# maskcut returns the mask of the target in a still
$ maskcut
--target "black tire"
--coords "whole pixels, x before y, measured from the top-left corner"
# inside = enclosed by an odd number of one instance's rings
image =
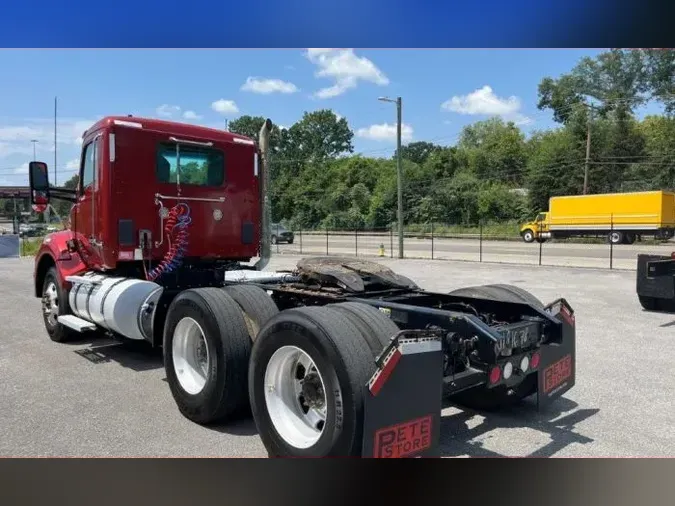
[[[164,362],[167,381],[180,412],[189,419],[200,424],[207,424],[222,420],[239,414],[248,408],[248,377],[247,372],[251,349],[251,342],[240,306],[224,290],[217,288],[200,288],[186,290],[177,295],[168,309],[164,331],[163,344]],[[189,393],[181,387],[174,368],[172,348],[176,326],[185,316],[194,319],[203,330],[210,359],[206,382],[202,390],[194,395]]]
[[[43,301],[48,286],[53,283],[56,289],[58,306],[58,315],[64,315],[71,314],[68,299],[68,292],[62,289],[58,279],[57,272],[55,267],[51,267],[47,272],[44,279],[42,290],[42,295]],[[53,324],[51,324],[47,315],[44,310],[44,306],[41,306],[43,319],[47,333],[52,341],[60,343],[64,343],[75,339],[80,335],[76,331],[65,326],[57,321]]]
[[[530,373],[524,381],[512,389],[503,386],[490,389],[483,385],[450,395],[448,399],[457,404],[472,409],[486,411],[502,409],[516,404],[536,392],[537,384],[537,373]],[[449,293],[453,295],[484,298],[496,301],[526,303],[538,309],[544,309],[544,305],[539,299],[529,292],[517,286],[506,284],[494,284],[462,288]]]
[[[315,306],[290,309],[277,314],[262,328],[253,347],[249,371],[249,395],[254,419],[262,441],[271,457],[312,457],[361,456],[362,446],[365,385],[375,371],[375,365],[369,348],[357,327],[341,313],[332,308]],[[295,346],[308,354],[319,370],[323,379],[327,414],[321,435],[314,444],[306,448],[300,448],[289,443],[278,433],[268,411],[265,394],[269,387],[264,382],[267,366],[274,353],[285,346]]]
[[[627,245],[631,245],[635,243],[636,241],[636,234],[634,233],[628,232],[624,235],[623,242],[623,243]]]
[[[657,298],[653,297],[638,295],[638,298],[641,305],[645,310],[652,311],[656,310],[658,307]]]
[[[639,302],[644,309],[648,311],[652,311],[668,313],[675,313],[675,300],[671,299],[667,299],[645,296],[638,295]]]
[[[255,340],[259,331],[267,321],[280,311],[270,296],[261,288],[257,286],[241,284],[243,285],[230,285],[223,288],[237,303],[240,307],[243,313],[247,330],[252,341]]]
[[[294,238],[289,238],[291,239],[288,239],[287,243],[290,245],[292,245],[294,241]]]
[[[614,231],[610,232],[607,237],[608,242],[613,243],[611,244],[617,245],[621,244],[624,240],[624,236],[623,232],[614,230],[616,231]]]
[[[545,306],[543,302],[526,290],[517,286],[506,284],[493,284],[470,287],[466,287],[455,290],[449,293],[451,295],[486,298],[491,300],[509,302],[527,303],[539,309],[543,309]]]
[[[535,239],[535,235],[533,231],[530,229],[525,229],[521,234],[522,237],[525,243],[532,243]]]
[[[271,240],[271,244],[276,245],[278,241],[276,235],[272,235]]]
[[[363,303],[345,302],[344,303],[332,304],[328,306],[342,314],[350,320],[361,332],[368,345],[371,350],[373,357],[377,357],[390,342],[392,337],[399,332],[398,326],[390,319],[381,312],[372,306]]]

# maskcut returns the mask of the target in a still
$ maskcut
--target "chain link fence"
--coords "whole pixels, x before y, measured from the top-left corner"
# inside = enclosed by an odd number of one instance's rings
[[[521,237],[517,226],[513,231],[497,226],[480,224],[474,228],[444,223],[431,223],[404,232],[403,258],[521,264],[536,266],[562,266],[636,270],[637,255],[641,253],[670,256],[675,247],[667,235],[659,238],[647,233],[635,234],[621,225],[585,224],[586,230],[599,229],[593,233],[586,232],[583,237],[574,236],[563,239],[544,239],[527,242]],[[286,239],[273,241],[272,252],[277,254],[316,255],[385,258],[399,258],[397,227],[311,230],[296,229],[292,230],[278,226],[277,235],[286,232]]]

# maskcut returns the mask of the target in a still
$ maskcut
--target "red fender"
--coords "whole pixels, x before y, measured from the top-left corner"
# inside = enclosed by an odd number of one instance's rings
[[[75,237],[74,231],[68,230],[64,230],[52,233],[44,237],[43,241],[35,257],[34,264],[34,288],[36,297],[41,297],[42,288],[45,276],[48,270],[52,266],[56,266],[56,270],[59,283],[63,290],[68,290],[71,284],[66,281],[66,277],[73,275],[79,275],[89,269],[78,252],[70,250],[68,246],[68,241],[73,241]]]

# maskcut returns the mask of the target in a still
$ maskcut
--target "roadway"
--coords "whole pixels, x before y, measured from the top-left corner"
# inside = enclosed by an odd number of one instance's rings
[[[663,244],[641,243],[613,246],[611,249],[609,244],[557,243],[548,242],[541,245],[541,265],[605,268],[609,268],[611,253],[613,269],[635,269],[637,253],[669,255],[675,248],[672,242]],[[540,257],[540,245],[536,243],[527,244],[521,241],[500,241],[484,240],[480,242],[477,238],[437,239],[433,240],[433,258],[441,260],[454,260],[475,261],[539,265]],[[381,243],[385,249],[385,257],[390,257],[392,253],[390,236],[366,235],[329,235],[327,242],[325,235],[315,234],[302,234],[302,240],[297,234],[293,245],[281,244],[273,247],[273,251],[281,253],[311,255],[349,255],[378,256]],[[428,239],[406,238],[404,242],[404,251],[406,258],[432,258],[432,241]],[[397,237],[393,237],[393,258],[398,256]]]

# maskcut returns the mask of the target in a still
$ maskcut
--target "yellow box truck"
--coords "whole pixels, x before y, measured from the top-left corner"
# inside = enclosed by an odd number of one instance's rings
[[[523,224],[520,229],[521,236],[525,242],[542,242],[550,238],[564,238],[586,236],[606,236],[613,244],[631,244],[643,236],[650,235],[662,240],[670,240],[675,232],[675,193],[664,191],[640,192],[552,197],[549,201],[549,212],[539,213],[533,221]]]

